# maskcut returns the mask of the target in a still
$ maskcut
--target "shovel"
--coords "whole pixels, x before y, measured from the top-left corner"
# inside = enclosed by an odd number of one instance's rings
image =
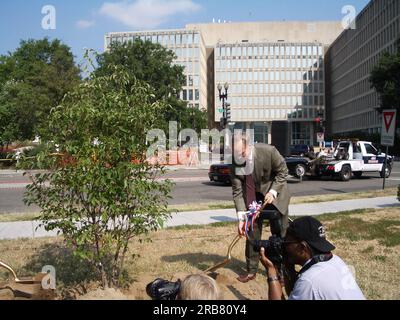
[[[241,236],[239,235],[237,235],[229,246],[227,255],[227,259],[226,259],[220,263],[217,264],[211,267],[204,271],[204,273],[207,273],[212,272],[223,267],[228,264],[231,260],[231,252],[233,248],[241,238]],[[264,203],[261,208],[260,211],[264,210],[267,205],[267,203]]]
[[[18,278],[14,270],[8,265],[0,261],[0,267],[2,267],[9,271],[12,274],[13,278],[9,284],[0,287],[0,289],[8,289],[12,291],[15,297],[20,297],[29,299],[30,298],[38,297],[42,295],[46,296],[48,294],[44,294],[46,290],[43,290],[42,285],[42,281],[46,273],[40,273],[33,277],[23,278]]]
[[[231,260],[231,253],[233,248],[241,238],[238,234],[234,239],[229,246],[227,254],[227,259],[211,267],[204,271],[204,273],[207,273],[212,272],[223,267],[228,264]]]

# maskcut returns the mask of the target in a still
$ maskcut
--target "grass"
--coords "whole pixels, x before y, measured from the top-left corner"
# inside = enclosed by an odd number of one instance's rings
[[[336,245],[335,253],[354,269],[357,282],[368,299],[400,299],[398,287],[400,280],[400,207],[376,210],[359,210],[319,216],[318,219],[327,226],[329,240]],[[152,242],[133,240],[130,245],[130,253],[126,265],[127,272],[135,281],[128,290],[133,298],[145,299],[144,288],[147,283],[159,276],[171,280],[186,274],[199,272],[225,259],[227,247],[235,236],[235,223],[217,223],[209,226],[189,226],[170,228],[149,234]],[[85,293],[92,275],[88,266],[73,257],[70,250],[65,248],[62,238],[45,238],[34,240],[0,241],[0,250],[3,260],[16,268],[18,275],[30,275],[40,271],[41,266],[48,264],[56,266],[58,285],[62,290],[64,298],[74,290],[81,294]],[[263,295],[255,295],[254,292],[266,292],[267,281],[263,269],[254,283],[242,286],[234,280],[234,276],[245,269],[244,252],[244,240],[241,240],[232,252],[233,259],[227,267],[218,271],[228,285],[227,298],[239,298],[262,299]],[[0,280],[6,278],[7,274],[0,268]],[[267,228],[265,228],[263,239],[269,236]],[[133,256],[134,252],[141,256]]]

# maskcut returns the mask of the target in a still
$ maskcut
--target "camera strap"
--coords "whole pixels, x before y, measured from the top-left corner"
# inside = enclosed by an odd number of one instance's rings
[[[299,271],[298,275],[302,274],[303,273],[309,269],[314,265],[321,262],[325,262],[331,260],[333,256],[332,252],[327,254],[322,254],[314,256],[309,263],[308,263]]]

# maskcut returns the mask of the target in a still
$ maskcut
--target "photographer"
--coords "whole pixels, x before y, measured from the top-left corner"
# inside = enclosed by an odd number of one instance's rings
[[[183,281],[179,280],[175,282],[169,281],[159,278],[150,283],[146,287],[146,293],[154,300],[218,300],[222,299],[221,292],[215,280],[212,278],[204,274],[194,274],[186,277]]]
[[[325,229],[319,221],[311,217],[302,217],[290,223],[288,228],[283,246],[284,256],[286,265],[301,265],[302,267],[295,280],[294,287],[289,296],[289,300],[364,300],[365,298],[357,284],[347,265],[337,256],[331,253],[335,248],[331,243],[326,240]],[[264,247],[260,251],[260,260],[267,270],[269,287],[269,300],[282,300],[282,287],[279,274],[272,262],[266,257]]]
[[[177,299],[180,300],[220,300],[221,294],[218,286],[215,280],[210,277],[206,275],[200,274],[194,274],[196,275],[191,275],[185,278],[182,283]]]

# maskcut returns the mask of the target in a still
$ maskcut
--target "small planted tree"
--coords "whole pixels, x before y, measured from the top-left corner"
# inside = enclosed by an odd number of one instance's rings
[[[26,204],[37,204],[41,209],[40,219],[47,230],[59,230],[77,255],[93,264],[104,286],[119,286],[130,239],[144,235],[160,228],[168,217],[167,204],[172,185],[168,180],[162,181],[157,179],[164,171],[162,167],[148,165],[145,160],[146,146],[146,132],[156,126],[159,121],[159,111],[165,108],[162,102],[156,101],[149,86],[137,80],[122,67],[114,67],[113,72],[107,75],[96,76],[82,83],[77,89],[66,95],[60,106],[53,109],[50,116],[49,126],[42,138],[47,142],[46,147],[37,155],[35,160],[40,166],[50,168],[48,172],[36,174],[27,188],[25,198]]]

